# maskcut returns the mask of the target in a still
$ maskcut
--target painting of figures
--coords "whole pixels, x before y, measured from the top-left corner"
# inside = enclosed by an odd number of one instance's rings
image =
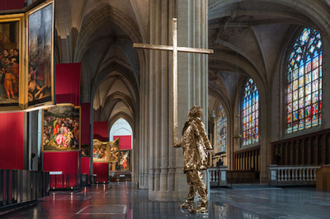
[[[110,154],[109,158],[109,162],[118,162],[119,160],[119,140],[120,140],[118,137],[117,139],[111,142],[110,141],[110,145],[109,154]]]
[[[62,104],[49,108],[43,110],[43,152],[52,151],[65,151],[80,150],[80,107],[76,107],[70,104]]]
[[[53,50],[52,36],[53,28],[53,6],[54,5],[50,4],[45,7],[29,15],[28,22],[28,77],[27,81],[28,93],[28,104],[29,106],[47,102],[52,101],[53,89],[53,73],[52,75],[53,67],[52,56]]]
[[[81,144],[81,156],[84,157],[90,157],[90,145],[88,144]]]
[[[0,22],[0,107],[17,106],[19,105],[19,84],[20,82],[19,73],[19,21],[7,22]]]
[[[108,162],[108,160],[109,154],[108,156],[109,151],[109,147],[108,142],[104,142],[100,141],[97,139],[93,139],[93,162]]]
[[[116,163],[116,170],[119,171],[129,171],[130,169],[130,155],[131,157],[130,152],[132,151],[128,150],[121,150],[119,153],[119,162]]]

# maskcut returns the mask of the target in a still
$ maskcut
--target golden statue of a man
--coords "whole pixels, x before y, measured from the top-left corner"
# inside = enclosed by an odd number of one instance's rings
[[[183,204],[179,205],[180,208],[187,208],[191,212],[200,212],[205,213],[208,211],[207,206],[207,202],[208,198],[207,189],[204,182],[203,177],[203,171],[209,168],[208,157],[208,153],[213,150],[209,140],[206,133],[204,125],[200,118],[202,116],[203,110],[200,106],[193,106],[189,112],[188,116],[189,120],[185,124],[182,133],[182,137],[180,142],[175,144],[173,147],[182,147],[183,149],[184,165],[183,170],[186,175],[188,185],[190,186],[188,196],[186,200]],[[199,203],[196,209],[193,205],[195,196],[197,191],[199,196]]]

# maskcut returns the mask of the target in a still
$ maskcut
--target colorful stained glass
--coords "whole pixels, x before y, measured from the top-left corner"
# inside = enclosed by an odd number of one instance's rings
[[[222,105],[220,105],[217,123],[217,152],[226,152],[227,140],[227,119],[226,114]],[[246,126],[244,124],[243,126],[243,130],[246,130]],[[246,112],[244,109],[244,113]]]
[[[292,123],[288,123],[287,133],[292,133]]]
[[[318,79],[318,69],[314,69],[316,70],[313,70],[312,75],[312,80],[314,80]]]
[[[318,96],[319,98],[318,93],[319,92],[316,92],[312,94],[312,103],[314,104],[318,102]]]
[[[307,84],[305,87],[305,91],[306,95],[310,94],[311,92],[311,84]]]
[[[304,120],[300,120],[299,123],[299,130],[303,130],[304,128]]]
[[[305,128],[310,128],[311,126],[311,118],[309,117],[305,119]]]
[[[293,70],[293,80],[296,80],[298,77],[298,69],[294,69],[296,70]]]
[[[246,106],[246,111],[242,114],[243,126],[242,130],[243,134],[243,146],[251,144],[257,143],[259,138],[258,127],[259,105],[259,95],[257,87],[255,82],[251,79],[249,79],[245,87],[244,92],[243,106]],[[292,86],[288,84],[288,92],[290,92]]]
[[[305,27],[301,33],[299,39],[298,37],[290,54],[287,76],[287,133],[290,133],[316,126],[321,124],[322,114],[321,116],[322,108],[322,61],[323,57],[322,52],[322,45],[321,34],[311,28]]]
[[[298,99],[298,90],[295,90],[293,93],[293,99],[294,101]]]
[[[293,114],[293,121],[297,121],[298,119],[298,111],[295,111]]]
[[[287,103],[291,103],[292,101],[292,93],[289,93],[287,97]]]
[[[305,76],[305,83],[307,84],[311,82],[311,73],[307,73]]]
[[[305,108],[304,107],[304,98],[300,98],[302,99],[299,99],[299,109]]]
[[[311,105],[311,95],[306,95],[305,100],[305,106]]]
[[[314,92],[318,90],[318,80],[316,80],[312,82],[312,92]]]
[[[305,108],[305,116],[306,118],[311,116],[311,106],[309,106]]]
[[[298,80],[295,80],[293,83],[293,90],[299,89],[298,88]]]
[[[303,98],[304,96],[304,88],[303,87],[299,89],[299,98]]]

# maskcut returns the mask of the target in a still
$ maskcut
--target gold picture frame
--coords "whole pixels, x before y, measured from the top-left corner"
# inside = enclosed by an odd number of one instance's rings
[[[54,39],[55,21],[54,17],[55,11],[55,0],[48,0],[27,11],[22,13],[6,15],[0,15],[0,31],[1,29],[1,24],[14,22],[18,22],[18,26],[16,34],[18,39],[17,45],[18,52],[19,50],[18,74],[11,71],[12,75],[18,75],[12,78],[8,77],[6,81],[11,81],[9,86],[9,82],[6,83],[7,88],[5,92],[5,83],[0,84],[0,111],[20,111],[24,110],[26,111],[49,107],[55,105],[54,55]],[[45,56],[48,57],[48,66],[43,61],[42,72],[46,72],[45,67],[49,72],[43,82],[43,86],[47,83],[46,89],[45,88],[37,94],[37,92],[33,93],[34,95],[39,97],[43,95],[42,92],[46,93],[46,90],[49,95],[45,100],[41,100],[34,103],[29,102],[29,98],[34,87],[41,87],[37,82],[42,81],[39,77],[34,86],[29,80],[31,76],[29,70],[29,66],[31,62],[29,55],[30,51],[29,43],[30,35],[29,23],[31,18],[39,13],[46,13],[46,12],[42,12],[47,9],[47,17],[46,21],[42,20],[41,23],[45,22],[47,24],[44,29],[50,30],[47,33],[45,30],[45,35],[47,35],[50,41],[45,48],[49,48],[47,54],[38,46],[37,50],[41,51],[39,57]],[[14,90],[14,97],[13,99],[9,87]],[[40,28],[35,28],[37,33]],[[6,94],[9,90],[10,97]],[[4,66],[0,61],[0,67]],[[0,33],[0,42],[1,40],[1,31]],[[0,71],[4,72],[1,67]],[[48,10],[50,6],[52,10]],[[46,60],[43,57],[42,60]],[[8,72],[7,69],[5,75]],[[2,76],[0,75],[0,81]]]
[[[19,52],[19,56],[21,61],[19,63],[19,74],[15,77],[16,85],[18,82],[18,90],[17,95],[18,93],[17,104],[15,99],[12,98],[11,93],[9,93],[10,98],[5,98],[5,92],[6,94],[4,82],[0,85],[0,89],[4,90],[3,91],[3,95],[0,91],[0,111],[7,111],[24,110],[24,101],[25,97],[24,92],[24,84],[25,80],[24,69],[24,57],[23,55],[25,51],[25,38],[24,29],[25,13],[9,15],[0,15],[0,26],[11,23],[18,22],[18,27],[16,28],[15,35],[17,34],[18,36],[17,48]],[[2,77],[6,77],[3,74],[2,70],[0,68],[1,74],[1,80],[5,80]],[[8,50],[8,46],[6,49],[5,45],[11,44],[13,43],[7,43],[9,44],[3,43],[4,49]],[[13,84],[10,78],[11,88]],[[6,34],[2,33],[4,39]],[[16,80],[18,75],[19,80],[20,81]],[[1,67],[3,67],[1,63]]]
[[[24,80],[28,83],[25,88],[26,96],[25,94],[24,108],[29,109],[34,109],[37,107],[42,108],[54,105],[55,101],[54,64],[54,27],[55,21],[54,17],[55,7],[54,0],[48,0],[31,10],[26,13],[26,45],[27,47],[25,56],[27,61],[25,68],[27,78]],[[45,62],[50,62],[43,66],[44,70],[43,81],[44,82],[42,87],[39,86],[40,88],[39,92],[31,91],[30,81],[29,77],[32,75],[30,70],[31,66],[31,62],[35,62],[31,58],[33,52],[37,54],[33,54],[33,55]],[[35,37],[39,37],[43,34],[33,29],[30,30],[30,26],[35,24],[35,22],[41,20],[39,24],[39,29],[43,29],[50,28],[43,23],[51,22],[51,31],[50,35],[47,31],[46,35],[50,38],[50,51],[48,51],[44,48],[40,48],[39,42],[35,43]],[[48,85],[50,87],[48,92],[50,96],[45,97],[40,97],[40,90],[44,88],[43,92],[48,89]],[[30,97],[35,98],[38,93],[38,99],[30,101]],[[47,66],[50,74],[45,74]],[[44,53],[44,54],[38,54],[40,49]],[[43,19],[39,19],[37,18],[44,15]],[[49,59],[43,57],[48,54]],[[33,19],[33,22],[30,22],[30,19]],[[31,35],[33,35],[34,39],[32,39]],[[50,63],[50,66],[46,65]],[[47,39],[44,39],[45,42]],[[51,21],[47,20],[51,19]],[[33,32],[34,34],[30,33]]]
[[[93,162],[96,163],[105,162],[109,162],[109,156],[110,142],[103,142],[97,139],[93,139],[93,150],[91,154],[92,154],[93,158]]]
[[[81,107],[70,104],[58,104],[52,107],[42,109],[42,152],[60,152],[81,151]],[[72,113],[68,110],[78,110],[79,118],[79,124],[80,125],[76,126],[75,112]],[[75,140],[79,141],[77,145],[75,142]],[[75,130],[78,126],[78,132]],[[53,110],[53,112],[49,112],[49,110]],[[47,117],[45,121],[45,116]],[[75,136],[80,135],[77,137]]]

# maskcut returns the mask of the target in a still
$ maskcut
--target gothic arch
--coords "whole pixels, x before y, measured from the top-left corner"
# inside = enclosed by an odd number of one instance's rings
[[[111,128],[118,119],[122,118],[128,122],[131,127],[133,131],[133,135],[135,133],[134,120],[132,117],[127,114],[123,112],[118,112],[120,113],[115,114],[113,117],[108,120],[108,132],[109,132]]]

